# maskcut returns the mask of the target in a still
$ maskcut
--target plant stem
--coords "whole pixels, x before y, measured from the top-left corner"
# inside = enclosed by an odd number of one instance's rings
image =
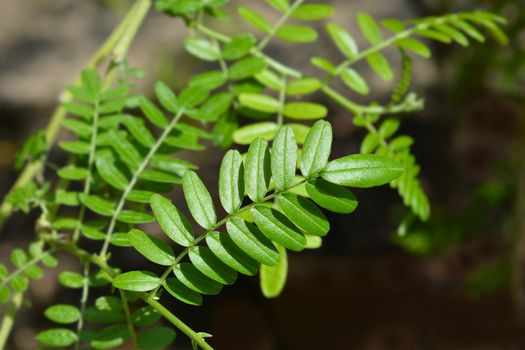
[[[46,251],[30,260],[25,263],[14,271],[4,279],[2,281],[0,284],[0,288],[5,286],[15,277],[19,275],[24,272],[29,267],[36,264],[49,255],[52,251]]]
[[[305,0],[296,0],[293,4],[279,19],[275,25],[272,28],[271,32],[266,36],[262,39],[257,47],[258,51],[262,52],[276,34],[278,30],[282,27],[293,13]]]
[[[124,58],[131,43],[137,31],[144,19],[151,6],[151,0],[138,0],[130,9],[127,14],[118,26],[92,57],[85,68],[97,68],[108,56],[113,55],[113,61],[119,62]],[[46,140],[49,146],[53,144],[61,127],[62,122],[67,115],[67,111],[60,104],[55,110],[46,128],[45,133]],[[42,171],[44,164],[42,161],[37,161],[26,166],[11,189],[22,187],[31,181],[36,175]],[[7,220],[11,215],[13,211],[12,205],[4,200],[0,207],[0,229],[4,226]],[[73,101],[73,95],[67,91],[60,93],[60,103]],[[80,76],[75,79],[75,84],[80,81]]]
[[[152,298],[145,298],[144,300],[151,306],[156,310],[166,319],[170,322],[181,331],[185,334],[204,350],[213,350],[213,348],[198,334],[194,331],[181,320],[178,318],[160,303]]]
[[[2,323],[0,327],[0,349],[4,349],[8,338],[11,332],[14,322],[16,315],[22,304],[23,300],[23,292],[19,292],[14,295],[11,303],[8,308],[7,312],[3,319]]]
[[[185,112],[182,108],[177,113],[172,120],[169,125],[165,128],[155,144],[150,150],[134,174],[132,178],[124,190],[122,195],[112,216],[106,235],[103,245],[98,256],[104,257],[107,253],[112,235],[115,227],[118,215],[119,215],[124,207],[127,197],[138,181],[139,177],[149,164],[152,158],[157,152]]]
[[[75,350],[79,350],[81,342],[80,337],[81,339],[81,332],[83,328],[84,322],[84,315],[89,295],[89,279],[90,263],[85,261],[84,266],[84,271],[83,273],[84,277],[80,302],[80,315],[79,319],[77,323],[77,340],[75,344]]]
[[[131,317],[131,313],[130,311],[128,302],[127,297],[124,290],[119,289],[119,291],[120,297],[123,303],[124,312],[128,329],[129,332],[132,340],[133,348],[136,349],[137,339],[136,333],[134,329]]]

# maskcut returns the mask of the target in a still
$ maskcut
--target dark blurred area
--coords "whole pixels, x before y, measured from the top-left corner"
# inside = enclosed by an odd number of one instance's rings
[[[433,213],[428,223],[411,222],[397,194],[388,187],[355,192],[360,200],[359,210],[351,216],[331,215],[331,232],[319,250],[290,255],[289,279],[281,298],[266,301],[259,292],[258,279],[244,277],[215,297],[207,297],[201,309],[174,303],[169,308],[194,328],[214,334],[213,343],[217,349],[291,350],[304,349],[398,350],[525,350],[525,0],[331,0],[338,11],[332,20],[350,29],[356,28],[354,17],[357,11],[367,11],[377,18],[407,19],[461,10],[482,9],[498,12],[509,21],[506,31],[511,40],[506,48],[489,39],[485,44],[473,43],[469,48],[431,43],[434,57],[430,60],[415,59],[414,90],[426,98],[426,109],[418,114],[402,116],[402,132],[415,137],[414,151],[422,167],[422,181],[430,197]],[[18,175],[12,168],[16,151],[31,134],[45,126],[62,89],[68,85],[113,27],[130,2],[123,0],[76,1],[72,0],[2,0],[0,6],[0,196],[6,193]],[[149,74],[138,87],[147,93],[152,90],[152,82],[160,79],[180,88],[197,69],[204,69],[181,49],[185,31],[181,22],[152,12],[128,55],[130,66],[144,68]],[[34,333],[48,325],[41,313],[52,301],[75,303],[79,296],[56,285],[57,268],[30,287],[31,302],[18,317],[9,350],[35,349]],[[334,152],[338,155],[357,152],[364,133],[353,126],[351,116],[332,103],[330,119],[336,133]],[[302,52],[279,43],[269,48],[269,53],[307,71],[314,72],[308,63],[309,57],[319,52],[328,57],[339,57],[325,35],[314,45],[306,46]],[[6,260],[14,246],[26,246],[33,237],[34,217],[13,216],[1,235],[0,260]],[[198,163],[204,181],[213,189],[223,151],[212,147],[207,152],[186,154]],[[121,248],[112,259],[123,268],[135,268],[144,262],[138,254]],[[382,100],[392,89],[370,76],[375,100]],[[64,254],[61,268],[79,269],[74,259]],[[176,349],[191,349],[186,338],[179,333]],[[63,156],[54,151],[53,162],[61,163]],[[260,0],[253,5],[270,12]],[[241,23],[233,20],[225,30]],[[235,5],[244,1],[232,1],[232,14]],[[397,230],[402,219],[406,225]]]

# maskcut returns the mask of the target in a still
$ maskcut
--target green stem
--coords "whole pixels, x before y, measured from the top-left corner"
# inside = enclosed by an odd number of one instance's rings
[[[113,59],[119,62],[124,58],[131,43],[137,31],[144,19],[151,6],[151,0],[138,0],[130,9],[127,14],[115,30],[92,57],[85,68],[96,68],[109,56],[113,54]],[[60,104],[53,113],[45,131],[46,141],[50,146],[54,143],[63,121],[67,114],[67,112]],[[42,171],[44,164],[42,161],[37,161],[26,166],[11,189],[22,187],[34,179],[35,176]],[[7,220],[11,215],[13,211],[12,205],[4,200],[0,207],[0,229],[4,226]],[[65,90],[60,96],[60,103],[73,101],[73,95]],[[75,84],[80,81],[80,76],[75,79]]]
[[[98,256],[104,257],[107,253],[112,235],[115,227],[118,215],[119,215],[124,207],[127,197],[138,181],[139,177],[149,164],[152,158],[157,152],[183,115],[185,109],[180,109],[158,139],[154,146],[150,150],[134,174],[132,178],[124,190],[124,191],[118,202],[116,209],[113,214],[107,231],[103,245]]]
[[[80,315],[79,319],[77,323],[77,340],[75,344],[75,350],[79,350],[81,342],[81,332],[83,328],[84,324],[84,315],[89,295],[89,280],[90,262],[84,262],[84,271],[83,275],[84,277],[80,302]]]
[[[280,128],[283,125],[284,119],[283,111],[285,102],[286,102],[286,97],[287,79],[286,75],[282,75],[282,81],[281,88],[279,94],[279,100],[280,108],[278,112],[277,119],[277,123]]]
[[[124,290],[119,289],[119,291],[120,297],[123,303],[124,312],[128,329],[129,332],[132,340],[133,348],[136,349],[137,339],[136,333],[134,329],[131,317],[131,314],[127,297]]]
[[[189,337],[194,342],[204,350],[214,350],[199,334],[194,331],[181,320],[178,318],[160,303],[152,298],[145,298],[144,300],[152,307],[156,310],[166,319],[170,322],[177,328]]]
[[[95,159],[96,145],[98,133],[99,107],[98,97],[94,107],[92,128],[91,133],[92,131],[90,142],[90,149],[88,158],[88,162],[87,175],[84,181],[84,185],[83,194],[87,196],[90,192],[92,179],[92,175],[93,167]],[[82,203],[78,219],[78,222],[75,228],[72,239],[74,243],[79,240],[80,235],[80,231],[84,220],[86,209]]]
[[[4,349],[13,326],[16,315],[22,304],[23,300],[23,292],[19,292],[14,295],[11,303],[8,308],[7,312],[3,319],[2,323],[0,327],[0,349]]]
[[[257,47],[258,51],[262,52],[276,34],[279,29],[283,26],[293,13],[305,0],[296,0],[293,4],[279,19],[276,23],[272,28],[271,32],[262,39]]]

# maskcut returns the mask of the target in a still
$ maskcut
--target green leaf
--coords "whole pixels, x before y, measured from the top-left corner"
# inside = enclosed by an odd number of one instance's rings
[[[100,310],[94,307],[87,307],[84,313],[84,317],[85,321],[98,324],[108,324],[121,322],[126,318],[120,309],[114,310]]]
[[[156,126],[163,129],[168,126],[168,122],[164,114],[161,110],[157,108],[155,104],[146,98],[142,98],[140,103],[140,107],[145,116],[149,119],[148,120]]]
[[[113,287],[125,290],[139,292],[144,292],[149,291],[154,289],[160,285],[160,280],[157,275],[152,272],[148,271],[131,271],[118,275],[114,278],[112,283]]]
[[[301,155],[300,169],[303,176],[308,178],[320,172],[326,165],[328,161],[328,158],[331,152],[332,136],[332,130],[330,125],[328,122],[320,120],[315,123],[306,138]]]
[[[111,186],[119,190],[123,190],[128,186],[129,181],[126,177],[115,165],[112,157],[104,156],[101,155],[96,158],[96,167],[99,174],[104,180],[107,183]]]
[[[451,21],[453,25],[467,34],[471,37],[478,41],[483,43],[485,41],[485,37],[473,26],[468,23],[468,22],[463,20],[459,18],[451,18]]]
[[[89,124],[79,120],[75,119],[66,119],[61,123],[65,128],[71,131],[80,138],[89,138],[92,132],[92,128]],[[45,149],[42,149],[42,152],[36,151],[31,151],[31,154],[27,155],[32,157],[29,158],[37,158],[38,154],[45,152]],[[28,142],[32,141],[31,138]],[[24,147],[25,149],[25,144]]]
[[[132,143],[127,140],[126,137],[118,133],[113,130],[109,131],[109,136],[112,141],[111,145],[118,155],[120,160],[126,164],[133,171],[139,168],[142,161],[142,157],[139,152]]]
[[[387,19],[381,21],[381,25],[391,32],[396,34],[401,32],[405,30],[406,29],[406,25],[401,21],[396,19]]]
[[[328,111],[326,107],[320,104],[309,102],[291,102],[284,105],[283,113],[287,118],[304,120],[317,119],[326,117]]]
[[[295,251],[299,251],[303,250],[306,244],[306,240],[304,236],[290,220],[280,212],[262,205],[257,205],[251,209],[251,213],[259,229],[270,239],[282,245],[288,249]]]
[[[161,183],[176,184],[180,184],[181,180],[179,176],[174,175],[170,174],[160,171],[148,169],[142,171],[138,177],[139,179],[154,182]]]
[[[211,232],[206,237],[206,242],[211,251],[223,262],[235,270],[243,274],[252,276],[256,274],[259,267],[258,263],[239,248],[228,235],[217,232]]]
[[[277,113],[281,107],[279,101],[272,97],[265,95],[253,93],[243,93],[239,95],[239,102],[243,105],[254,110],[269,113]]]
[[[221,92],[212,96],[202,105],[198,111],[197,115],[189,115],[192,117],[196,117],[195,119],[214,122],[218,120],[220,116],[227,112],[231,105],[233,101],[233,95],[227,92]]]
[[[279,11],[283,12],[283,13],[288,11],[290,8],[289,0],[266,0],[266,2]]]
[[[69,165],[65,167],[58,170],[57,172],[58,176],[64,179],[71,180],[82,180],[86,178],[89,171],[85,168],[81,168]]]
[[[176,243],[185,247],[189,247],[194,241],[193,232],[191,226],[185,216],[174,206],[170,200],[158,194],[154,194],[151,198],[150,204],[159,225],[164,232]]]
[[[146,329],[141,331],[138,336],[137,343],[139,349],[144,350],[160,350],[165,349],[171,344],[175,341],[176,336],[176,332],[172,329],[168,327],[156,327],[154,328]]]
[[[64,271],[59,274],[58,279],[59,283],[63,286],[67,288],[76,289],[82,288],[84,284],[85,279],[84,276],[78,273],[74,272],[66,271]]]
[[[330,74],[336,74],[336,68],[332,62],[322,57],[315,57],[311,58],[311,64]]]
[[[255,74],[255,79],[259,82],[266,87],[275,91],[281,91],[281,89],[284,83],[282,79],[275,73],[271,70],[270,69],[266,69],[261,72],[256,75]]]
[[[155,142],[155,138],[146,127],[143,120],[132,116],[128,116],[124,121],[124,125],[125,125],[132,136],[136,140],[145,147],[150,148],[154,146]]]
[[[302,145],[305,142],[307,135],[311,129],[310,127],[302,124],[294,123],[289,123],[285,125],[292,129],[295,138],[298,144]]]
[[[46,309],[44,313],[45,317],[54,322],[62,324],[68,324],[76,322],[79,320],[81,315],[79,309],[75,306],[63,304],[58,305],[54,305]]]
[[[272,29],[271,25],[269,24],[267,20],[254,10],[245,6],[241,6],[238,10],[239,14],[243,19],[254,27],[265,33],[271,33]]]
[[[249,57],[239,61],[234,64],[229,68],[228,75],[231,80],[240,80],[248,78],[253,76],[265,70],[267,66],[266,62],[263,58],[255,57]]]
[[[229,60],[237,60],[247,55],[254,46],[256,42],[255,38],[252,34],[248,33],[243,33],[233,37],[232,40],[225,44],[223,48],[222,53],[224,59]]]
[[[398,178],[403,173],[403,169],[396,161],[391,158],[377,155],[365,155],[357,154],[340,158],[330,162],[321,174],[322,178],[332,183],[344,186],[364,188],[379,186],[390,182]]]
[[[381,140],[378,134],[373,133],[369,133],[364,139],[361,145],[360,152],[361,153],[370,153],[374,152],[379,145]]]
[[[228,220],[226,227],[230,236],[237,246],[254,259],[260,263],[266,265],[273,266],[277,264],[279,260],[279,253],[273,243],[265,237],[261,231],[255,226],[236,217],[233,217]]]
[[[23,292],[28,288],[29,284],[29,279],[24,276],[16,276],[11,279],[11,286],[14,291],[18,293]]]
[[[297,159],[297,146],[293,131],[290,127],[282,127],[279,131],[272,145],[271,160],[271,169],[273,181],[278,190],[284,190],[288,188],[292,185],[296,171]]]
[[[131,318],[133,325],[140,327],[144,327],[149,326],[154,324],[162,318],[162,315],[155,309],[151,306],[147,305],[133,311]]]
[[[193,76],[189,83],[189,87],[205,87],[210,90],[216,89],[224,84],[227,80],[225,74],[221,71],[208,71],[203,73]]]
[[[171,266],[175,261],[175,254],[169,245],[163,241],[140,230],[136,229],[132,229],[128,234],[129,241],[137,251],[149,260],[157,264],[165,266]]]
[[[167,110],[173,113],[177,113],[177,98],[175,94],[164,82],[158,81],[155,85],[155,94],[157,98],[163,107]]]
[[[27,254],[21,249],[20,248],[16,248],[11,252],[11,256],[10,256],[12,264],[17,268],[19,268],[27,262],[28,260]]]
[[[91,341],[91,346],[96,349],[108,349],[121,346],[126,340],[129,336],[129,331],[127,326],[121,324],[119,325],[114,325],[104,329],[98,332]]]
[[[189,209],[196,222],[202,227],[206,229],[212,229],[217,221],[214,205],[210,194],[201,180],[196,173],[192,171],[189,171],[184,174],[182,185],[186,201]]]
[[[208,98],[209,94],[209,88],[201,86],[196,87],[189,87],[181,91],[179,98],[179,103],[181,107],[187,108],[191,108],[196,106],[204,102]]]
[[[271,175],[271,165],[270,152],[268,147],[268,143],[265,139],[257,138],[250,146],[245,161],[245,171],[244,175],[245,183],[245,191],[246,193],[252,201],[257,202],[261,201],[265,196],[268,191]]]
[[[365,79],[356,71],[351,68],[347,68],[341,72],[341,78],[344,84],[356,92],[362,95],[368,95],[370,91],[369,87]]]
[[[84,69],[81,73],[80,79],[83,88],[93,96],[96,96],[101,90],[101,80],[96,70],[92,69]]]
[[[332,23],[327,24],[327,29],[332,39],[340,51],[344,55],[348,58],[354,58],[359,52],[357,45],[355,41],[348,32],[341,27]]]
[[[317,40],[318,35],[317,31],[312,28],[304,26],[294,25],[283,25],[277,29],[276,36],[281,39],[289,42],[306,43],[315,42],[313,41]]]
[[[366,39],[373,45],[377,45],[381,43],[383,39],[380,29],[376,22],[369,14],[361,12],[362,13],[358,13],[357,18],[358,23],[361,30]]]
[[[442,33],[446,35],[456,42],[462,46],[467,47],[469,44],[467,37],[461,33],[461,32],[445,23],[433,23],[433,28]]]
[[[413,32],[417,35],[422,36],[426,38],[442,42],[447,44],[451,42],[452,41],[451,37],[446,34],[440,32],[435,30],[429,29],[419,29],[421,30],[416,30]]]
[[[221,203],[226,212],[230,214],[235,212],[241,207],[245,192],[244,177],[244,169],[241,154],[235,150],[229,150],[223,158],[221,165],[218,184],[219,190],[219,195]]]
[[[214,295],[219,294],[222,288],[222,285],[215,281],[209,278],[200,272],[193,264],[189,263],[181,263],[173,269],[176,277],[185,285],[189,288],[199,293],[210,295]]]
[[[62,106],[65,110],[74,115],[80,116],[87,120],[91,119],[94,113],[93,109],[92,109],[86,105],[82,104],[74,103],[63,103]]]
[[[282,193],[277,198],[277,203],[287,217],[297,226],[308,234],[319,236],[325,236],[328,232],[330,228],[328,220],[319,208],[309,200],[305,198],[292,193]]]
[[[382,124],[379,129],[379,135],[384,138],[388,138],[394,134],[399,128],[400,127],[400,123],[399,119],[395,119],[391,118],[386,120],[385,120]]]
[[[375,52],[367,56],[367,61],[370,66],[374,72],[385,81],[390,82],[393,78],[393,73],[390,65],[385,56],[379,52]]]
[[[194,38],[190,37],[185,39],[184,45],[187,51],[193,55],[203,60],[208,61],[214,61],[218,60],[221,56],[220,48],[213,42],[206,39],[198,38]]]
[[[396,41],[395,44],[396,45],[401,48],[411,51],[422,57],[426,58],[430,58],[432,54],[430,50],[426,45],[419,41],[411,38],[405,38]]]
[[[103,216],[107,216],[111,217],[113,214],[116,206],[114,202],[111,202],[100,197],[94,195],[90,195],[80,194],[79,197],[81,203],[94,212],[98,214]]]
[[[269,141],[273,139],[278,129],[278,125],[273,122],[262,122],[258,123],[252,123],[240,128],[234,132],[233,137],[234,142],[241,145],[248,145],[252,142],[259,137],[265,139]]]
[[[57,328],[55,329],[51,329],[41,332],[36,335],[36,340],[41,343],[48,346],[59,347],[67,347],[71,345],[77,341],[77,335],[72,331],[68,329]]]
[[[286,89],[286,94],[293,96],[300,96],[309,94],[315,92],[321,88],[322,84],[318,79],[312,78],[302,78],[291,81],[287,84]]]
[[[0,288],[0,305],[4,303],[9,300],[10,296],[10,291],[8,287],[7,286],[3,286],[1,287]]]
[[[322,245],[322,238],[318,236],[309,235],[305,235],[305,236],[307,240],[306,249],[319,249]]]
[[[288,262],[286,249],[279,245],[277,247],[279,251],[280,255],[279,263],[275,266],[270,266],[262,265],[260,273],[260,284],[261,290],[263,294],[266,298],[274,298],[280,295],[283,289],[286,282],[288,269]]]
[[[198,306],[202,304],[202,296],[198,293],[182,284],[178,279],[174,278],[169,278],[165,280],[163,285],[166,290],[174,297],[181,301],[190,305]]]
[[[90,144],[86,142],[82,141],[67,141],[63,142],[60,142],[59,145],[60,148],[71,153],[79,155],[84,155],[89,153],[90,151]]]
[[[326,19],[332,16],[334,12],[334,7],[328,4],[314,3],[308,4],[303,4],[299,6],[296,10],[292,12],[291,17],[298,20],[311,21],[316,21]]]
[[[211,279],[220,283],[229,285],[234,283],[237,277],[237,272],[224,263],[214,255],[208,247],[196,246],[189,249],[189,257],[194,266],[203,274]]]

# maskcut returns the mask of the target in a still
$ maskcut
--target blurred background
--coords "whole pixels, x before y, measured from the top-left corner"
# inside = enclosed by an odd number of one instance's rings
[[[332,21],[354,30],[356,11],[367,11],[377,19],[392,18],[407,19],[459,10],[486,9],[501,14],[509,21],[506,31],[512,42],[504,48],[491,41],[466,48],[431,44],[434,55],[431,60],[415,59],[413,90],[426,97],[426,109],[418,114],[402,116],[402,131],[416,138],[413,150],[422,166],[421,178],[434,208],[431,220],[425,224],[414,222],[402,236],[397,229],[406,212],[395,192],[388,187],[356,192],[361,204],[352,216],[331,215],[332,231],[319,250],[290,255],[289,279],[281,298],[266,301],[259,290],[257,278],[242,277],[234,286],[225,287],[221,295],[207,298],[201,309],[174,303],[169,308],[196,329],[213,333],[215,349],[294,350],[298,349],[407,350],[525,350],[525,2],[520,0],[331,0],[337,11]],[[61,90],[71,82],[131,3],[126,0],[0,0],[0,197],[6,193],[18,175],[12,168],[16,152],[29,136],[46,125]],[[149,75],[139,83],[140,91],[151,92],[153,82],[160,79],[177,88],[183,86],[192,75],[204,68],[182,50],[185,28],[180,21],[152,11],[129,54],[129,65],[145,69]],[[31,301],[20,315],[8,349],[16,350],[35,349],[34,333],[49,325],[41,313],[52,301],[75,303],[79,296],[56,285],[58,269],[48,271],[45,278],[31,285]],[[276,43],[267,52],[311,73],[309,57],[317,53],[336,59],[338,53],[325,35],[314,45],[297,48]],[[336,135],[334,151],[339,155],[357,152],[364,133],[353,126],[351,115],[331,104],[331,118]],[[1,236],[0,260],[7,260],[13,246],[26,246],[33,237],[34,215],[30,220],[19,214],[12,217]],[[186,155],[201,166],[200,173],[213,190],[218,166],[224,151],[214,147],[205,152]],[[144,262],[139,255],[123,249],[113,257],[123,267],[135,268]],[[389,96],[391,89],[370,75],[376,100]],[[72,258],[63,255],[61,268],[79,269]],[[186,338],[179,334],[176,349],[191,349]],[[231,21],[224,30],[232,32],[241,21]],[[262,0],[252,6],[271,12]],[[62,156],[55,152],[53,161],[60,162]],[[232,14],[235,5],[245,1],[231,1]]]

